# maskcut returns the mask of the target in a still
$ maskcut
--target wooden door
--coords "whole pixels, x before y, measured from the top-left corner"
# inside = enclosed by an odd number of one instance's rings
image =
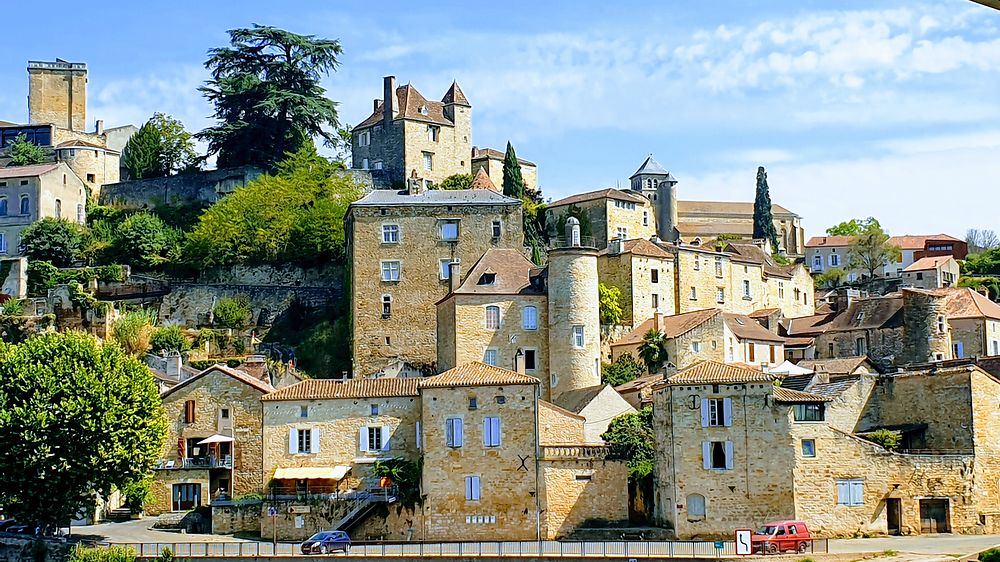
[[[897,535],[901,534],[901,503],[899,498],[890,498],[886,500],[887,520],[888,533],[891,535]]]
[[[942,499],[929,499],[920,501],[921,533],[946,533],[950,532],[948,512],[948,500]]]

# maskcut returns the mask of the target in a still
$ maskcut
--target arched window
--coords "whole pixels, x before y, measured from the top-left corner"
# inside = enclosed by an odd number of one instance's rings
[[[687,513],[688,519],[703,519],[706,515],[705,497],[699,494],[691,494],[687,496]]]
[[[6,216],[8,213],[8,201],[6,197],[0,197],[0,216]]]
[[[56,198],[55,203],[55,217],[56,219],[60,219],[62,218],[61,209],[62,209],[61,204],[61,200]]]
[[[652,188],[652,179],[648,179],[646,180],[647,184],[647,188]]]
[[[28,196],[24,195],[20,199],[20,214],[26,215],[30,213],[29,204],[29,200]]]

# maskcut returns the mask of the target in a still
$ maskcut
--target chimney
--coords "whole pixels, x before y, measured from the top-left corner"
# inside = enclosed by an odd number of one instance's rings
[[[103,135],[104,133],[104,121],[100,119],[96,121],[96,135]]]
[[[182,358],[180,354],[172,354],[164,357],[164,371],[167,376],[179,381],[180,379],[182,362]]]
[[[514,362],[514,371],[520,374],[525,374],[525,358],[523,350],[519,349],[518,350],[515,355]]]
[[[381,104],[382,99],[374,99],[373,102],[373,112],[377,112]]]
[[[655,331],[659,331],[660,329],[660,314],[654,312],[653,317],[654,324],[653,325],[653,330]]]
[[[459,262],[453,261],[448,264],[449,276],[449,286],[450,292],[454,292],[459,288],[461,281],[461,267]]]
[[[384,79],[384,108],[383,123],[386,131],[391,127],[394,116],[396,110],[395,105],[395,91],[396,89],[395,76],[386,76]]]

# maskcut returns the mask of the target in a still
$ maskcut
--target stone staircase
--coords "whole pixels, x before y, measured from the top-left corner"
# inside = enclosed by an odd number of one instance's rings
[[[105,514],[105,520],[111,522],[126,522],[132,520],[132,513],[130,509],[126,508],[118,508],[110,511]]]

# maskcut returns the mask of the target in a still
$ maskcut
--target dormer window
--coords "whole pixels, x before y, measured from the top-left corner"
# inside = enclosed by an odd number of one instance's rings
[[[480,285],[495,285],[496,281],[496,274],[492,272],[489,272],[482,274],[477,284]]]
[[[419,113],[422,115],[428,115],[428,110],[427,106],[423,105],[419,108]]]

